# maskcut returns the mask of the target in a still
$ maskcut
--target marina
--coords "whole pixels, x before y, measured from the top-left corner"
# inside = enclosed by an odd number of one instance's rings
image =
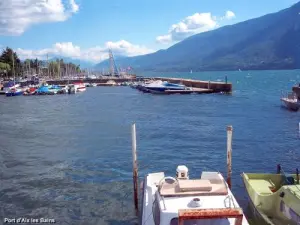
[[[215,1],[166,1],[162,2],[53,0],[7,0],[6,4],[0,4],[0,116],[0,224],[23,223],[70,225],[300,225],[300,62],[300,0],[272,1],[227,1],[223,4]]]
[[[156,94],[190,94],[195,93],[199,94],[218,93],[232,93],[232,83],[193,80],[189,79],[155,78],[142,78],[144,77],[116,78],[112,77],[107,79],[96,79],[92,80],[88,79],[60,80],[48,80],[36,85],[28,85],[31,81],[26,81],[17,84],[17,87],[15,82],[11,81],[2,84],[1,92],[0,94],[5,94],[8,90],[19,87],[17,94],[8,94],[14,96],[21,95],[50,94],[48,95],[57,94],[65,94],[70,93],[69,89],[73,88],[77,91],[72,93],[81,92],[85,91],[87,87],[108,86],[129,86],[137,89],[141,91]],[[7,85],[11,85],[9,87],[5,88]],[[187,87],[184,83],[188,85]]]
[[[199,179],[203,172],[220,172],[228,185],[231,192],[250,225],[261,225],[253,208],[240,174],[245,173],[276,173],[276,165],[280,162],[286,173],[290,172],[294,173],[299,159],[299,118],[297,113],[293,113],[280,107],[280,90],[291,88],[298,75],[297,71],[274,72],[270,71],[251,72],[252,77],[248,78],[248,72],[231,73],[228,77],[234,87],[231,95],[174,95],[166,96],[146,94],[126,86],[90,87],[84,92],[73,95],[68,94],[36,97],[10,97],[0,96],[2,120],[0,124],[1,134],[1,154],[3,177],[4,182],[0,190],[7,193],[9,189],[14,190],[0,199],[1,204],[11,204],[11,195],[15,200],[11,208],[5,208],[3,214],[12,217],[18,209],[21,215],[29,217],[41,217],[46,215],[64,224],[81,222],[87,224],[111,224],[112,219],[118,225],[136,225],[140,217],[136,217],[133,198],[130,129],[132,121],[136,122],[137,130],[136,134],[139,171],[138,170],[139,210],[142,210],[140,182],[149,175],[161,171],[167,176],[176,177],[177,166],[184,165],[188,168],[190,180]],[[226,156],[226,127],[230,123],[234,128],[231,181],[227,179],[228,170]],[[223,78],[225,72],[205,74],[193,72],[193,80],[215,80]],[[199,199],[204,201],[207,197],[199,195]],[[178,74],[180,78],[187,74]],[[197,197],[191,196],[188,201]],[[40,205],[32,204],[33,200]]]

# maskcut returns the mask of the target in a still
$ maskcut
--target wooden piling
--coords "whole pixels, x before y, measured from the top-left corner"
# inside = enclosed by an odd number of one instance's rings
[[[135,124],[132,124],[132,130],[131,128],[132,134],[132,150],[133,168],[133,178],[134,196],[134,200],[135,210],[138,211],[138,169],[137,160],[136,143],[136,128]]]
[[[297,167],[296,172],[296,182],[299,186],[299,171]]]
[[[232,183],[231,184],[232,167],[232,134],[233,130],[232,126],[228,126],[227,129],[227,183],[230,189],[231,189]]]

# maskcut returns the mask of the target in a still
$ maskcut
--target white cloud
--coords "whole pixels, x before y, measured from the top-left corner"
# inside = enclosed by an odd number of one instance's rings
[[[5,0],[4,2],[0,1],[0,35],[20,35],[26,31],[31,25],[35,24],[51,22],[59,22],[67,20],[72,14],[78,12],[79,7],[74,0]]]
[[[98,46],[86,49],[82,49],[78,46],[75,45],[71,42],[55,43],[52,48],[48,48],[37,50],[31,50],[18,48],[16,51],[20,58],[23,59],[31,58],[46,59],[48,53],[49,58],[53,56],[61,56],[88,61],[96,63],[104,60],[108,58],[108,50],[110,47],[115,55],[130,56],[134,56],[141,55],[149,53],[154,52],[154,51],[143,46],[137,45],[132,44],[124,40],[121,40],[116,42],[106,42],[103,47]]]
[[[234,12],[230,11],[226,11],[225,16],[225,18],[230,20],[231,19],[235,18],[236,17]]]
[[[204,32],[212,30],[217,28],[220,26],[218,22],[224,18],[227,19],[231,19],[235,17],[235,14],[231,11],[227,11],[224,17],[219,18],[215,16],[214,16],[210,13],[195,13],[194,15],[190,16],[187,17],[180,22],[176,24],[173,24],[166,35],[158,36],[156,39],[157,42],[166,44],[168,43],[180,41],[186,38],[195,34]]]

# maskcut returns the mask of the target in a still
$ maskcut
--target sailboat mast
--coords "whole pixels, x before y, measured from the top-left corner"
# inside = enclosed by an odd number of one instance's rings
[[[12,67],[13,71],[14,83],[15,86],[15,71],[14,58],[14,53],[12,50],[12,63],[13,69]]]
[[[49,66],[48,53],[47,55],[47,74],[49,80]]]

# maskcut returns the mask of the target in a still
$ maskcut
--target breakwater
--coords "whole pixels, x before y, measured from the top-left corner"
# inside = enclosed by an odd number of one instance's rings
[[[82,82],[87,83],[91,83],[104,84],[108,82],[109,81],[113,81],[117,83],[132,82],[136,82],[148,80],[150,79],[167,81],[171,83],[177,83],[175,84],[181,83],[188,87],[206,89],[213,93],[218,93],[222,92],[227,93],[231,93],[232,91],[232,83],[225,82],[207,81],[195,80],[191,79],[175,78],[171,78],[157,77],[153,78],[145,77],[138,77],[134,78],[110,78],[92,79],[88,79],[66,80],[51,80],[47,81],[48,84],[55,85],[64,85],[72,83]]]

